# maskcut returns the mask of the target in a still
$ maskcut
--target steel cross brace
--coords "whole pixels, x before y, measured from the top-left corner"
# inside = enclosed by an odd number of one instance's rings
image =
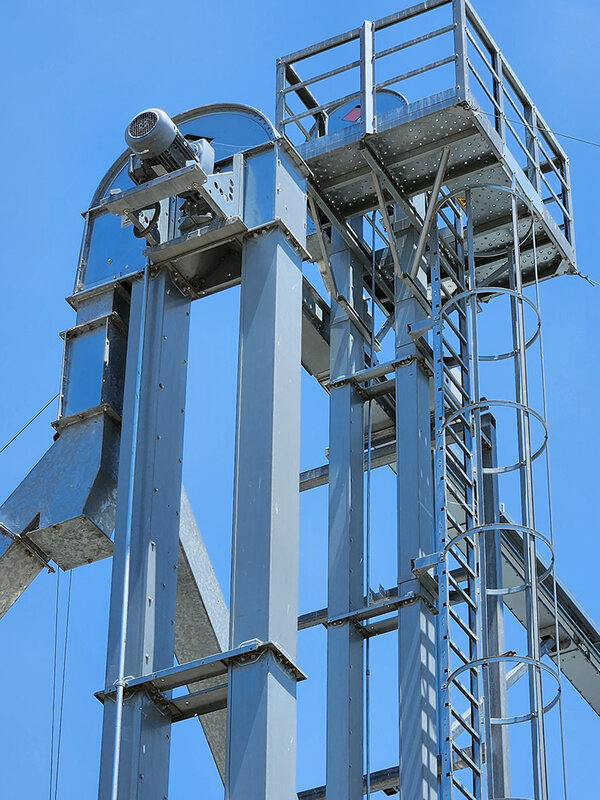
[[[321,257],[317,263],[326,289],[332,302],[335,301],[343,310],[350,321],[358,328],[365,339],[370,340],[371,332],[349,301],[338,289],[334,274],[331,267],[325,239],[314,197],[308,193],[308,202],[310,213],[314,223],[321,253]],[[360,241],[350,226],[346,226],[349,237]],[[344,224],[336,218],[338,224],[331,222],[339,233]],[[374,345],[376,351],[380,351],[380,344],[376,337]]]
[[[423,226],[423,222],[398,184],[385,165],[380,159],[367,140],[363,140],[361,144],[361,150],[363,157],[370,168],[372,175],[376,175],[378,180],[389,193],[392,199],[401,209],[414,229],[420,233]]]
[[[424,222],[420,234],[410,273],[410,277],[415,281],[420,267],[420,263],[424,253],[428,236],[431,231],[433,222],[437,209],[437,198],[441,188],[449,159],[450,151],[450,147],[445,147],[442,151],[427,210]]]
[[[397,276],[403,280],[425,311],[430,313],[430,305],[416,282],[416,278],[436,209],[436,200],[442,185],[451,150],[448,146],[443,149],[431,194],[431,200],[428,206],[425,219],[421,219],[387,168],[381,161],[366,139],[361,144],[362,155],[371,169],[371,174],[378,200],[379,208],[388,237],[390,250]],[[393,227],[387,211],[382,186],[388,191],[392,199],[400,208],[406,216],[410,224],[419,234],[418,240],[410,271],[406,272],[402,268],[398,251],[396,247]]]
[[[358,259],[366,270],[371,271],[372,267],[371,260],[371,254],[356,233],[346,222],[340,220],[335,210],[314,181],[307,181],[307,185],[308,197],[312,199],[317,206],[321,209],[332,225],[338,232],[345,243],[351,251]],[[318,224],[318,219],[313,221]]]

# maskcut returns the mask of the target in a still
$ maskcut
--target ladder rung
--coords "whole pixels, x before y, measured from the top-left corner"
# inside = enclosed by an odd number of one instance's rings
[[[476,604],[466,593],[459,585],[454,579],[450,573],[448,573],[447,578],[459,595],[463,597],[464,601],[475,611],[477,607]]]
[[[465,514],[466,518],[464,523],[465,527],[463,530],[472,526],[471,524],[474,517],[474,510],[465,500],[463,495],[459,494],[460,489],[452,479],[451,475],[447,473],[446,476],[446,485],[449,493],[452,499],[450,502],[456,503],[462,510]]]
[[[455,777],[456,776],[452,775],[452,782],[467,799],[468,800],[477,800],[474,795],[469,792]]]
[[[457,466],[464,470],[467,469],[467,465],[472,459],[472,455],[469,450],[468,452],[461,451],[457,454],[454,450],[450,448],[454,445],[450,444],[446,446],[446,450],[449,455]]]
[[[447,323],[454,333],[466,346],[467,340],[466,336],[462,333],[452,320],[448,314],[444,313],[442,316],[445,323]]]
[[[461,554],[464,550],[458,546],[460,545],[464,545],[474,551],[475,547],[475,541],[471,540],[471,538],[467,537],[460,539],[458,543],[454,542],[457,537],[454,537],[449,543],[448,547],[452,549],[450,555],[454,556],[456,550]],[[471,562],[467,561],[468,565]]]
[[[469,559],[469,550],[474,551],[476,546],[476,542],[475,539],[471,539],[471,534],[459,540],[458,544],[455,544],[454,540],[458,537],[453,538],[449,546],[453,547],[453,551],[456,549]],[[473,563],[468,559],[467,563],[473,570]],[[463,529],[463,534],[464,532],[466,529]],[[454,552],[451,553],[454,555]]]
[[[464,270],[464,262],[454,246],[450,244],[448,239],[440,240],[440,258],[442,266],[449,275],[455,282],[459,283],[458,273],[458,269]],[[464,239],[461,237],[460,243],[464,246]],[[457,233],[455,229],[453,233]]]
[[[477,634],[453,611],[451,607],[448,607],[448,612],[451,617],[471,640],[473,642],[477,642],[478,638]]]
[[[459,314],[465,319],[467,318],[466,312],[459,304],[455,304],[454,306],[453,304],[453,311],[455,311]],[[461,290],[461,294],[465,290],[458,280],[454,282],[458,285],[456,286]]]
[[[480,737],[476,730],[453,708],[450,705],[451,714],[470,736],[474,740],[478,742],[480,741]]]
[[[440,285],[441,291],[445,298],[450,302],[454,297],[456,295],[449,291],[444,285],[443,280],[440,280]],[[461,294],[462,291],[460,282],[454,275],[447,273],[447,277],[453,282]],[[454,313],[455,311],[462,315],[464,319],[466,319],[466,315],[464,311],[461,307],[457,305],[453,305],[452,310],[448,313]]]
[[[457,755],[458,755],[460,760],[464,761],[469,768],[476,774],[481,775],[482,773],[482,768],[477,765],[474,761],[464,750],[460,748],[452,741],[452,748]],[[453,764],[453,768],[456,769],[456,768]]]
[[[457,502],[466,513],[470,517],[474,516],[474,510],[466,501],[464,497],[459,494],[459,488],[452,482],[451,476],[447,476],[448,480],[446,482],[448,489]]]
[[[461,411],[462,407],[458,401],[453,397],[446,392],[443,392],[443,401],[447,404],[449,408],[452,413]],[[467,425],[470,423],[466,423],[463,419],[462,425]],[[462,419],[462,415],[456,419],[461,419]],[[453,424],[457,424],[456,420],[455,420]]]
[[[463,450],[466,456],[472,457],[472,453],[465,444],[456,434],[452,426],[447,426],[446,430],[452,437],[455,441],[458,446]],[[468,424],[463,422],[464,425]]]
[[[462,651],[454,641],[448,637],[448,643],[451,650],[458,656],[465,666],[469,664],[472,659],[468,656],[462,652]]]
[[[468,372],[469,368],[460,355],[457,354],[454,349],[444,337],[443,344],[450,353],[453,358],[461,367],[465,372]]]
[[[443,371],[445,375],[449,382],[453,384],[454,386],[467,401],[471,400],[469,394],[456,379],[449,368],[443,363]]]
[[[454,267],[458,266],[464,269],[464,265],[456,252],[445,243],[444,248],[440,248],[440,260],[442,269],[445,271],[447,277],[453,281],[461,293],[465,291],[466,287],[464,283],[462,283],[459,277],[458,272]],[[455,260],[456,264],[452,263],[451,259],[447,257],[447,252],[449,252],[453,260]]]
[[[471,581],[475,579],[477,575],[473,575],[473,562],[470,556],[474,554],[475,547],[475,543],[466,537],[461,539],[456,542],[456,537],[448,542],[448,555],[455,559],[462,567],[466,567],[461,558],[467,557],[466,568],[460,572],[469,570],[466,577],[458,579],[462,582],[464,580]],[[466,551],[459,545],[466,545],[470,550]],[[451,574],[455,577],[456,571],[451,569]]]
[[[460,477],[463,478],[466,484],[471,487],[473,486],[473,480],[466,472],[463,466],[459,462],[457,458],[452,453],[448,448],[446,451],[447,459],[451,459],[451,467],[454,471],[458,472]]]
[[[479,709],[479,701],[458,679],[452,680],[452,685],[460,690],[466,699],[468,700],[472,707],[475,707]]]
[[[452,293],[447,290],[443,283],[443,279],[442,281],[441,279],[439,283],[441,292],[447,300],[451,300],[453,296]],[[452,276],[448,275],[452,280],[456,283],[452,277]]]
[[[451,556],[456,560],[472,579],[476,579],[477,576],[475,571],[463,558],[462,550],[461,552],[458,547],[452,547],[452,551]],[[463,541],[467,541],[466,539]]]
[[[465,411],[463,406],[459,405],[458,400],[447,393],[444,393],[444,399],[451,398],[452,402],[448,402],[448,405],[457,413],[450,427],[456,427],[460,426],[468,432],[471,437],[471,423],[464,417],[472,412],[469,410]]]
[[[459,535],[464,531],[464,526],[461,525],[451,513],[447,508],[446,510],[446,518],[450,523],[452,527],[456,530]]]

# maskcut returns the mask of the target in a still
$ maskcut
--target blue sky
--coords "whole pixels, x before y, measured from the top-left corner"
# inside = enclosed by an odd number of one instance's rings
[[[152,105],[174,113],[213,102],[244,102],[274,116],[275,57],[399,9],[403,0],[289,5],[273,2],[215,4],[174,2],[35,2],[13,4],[4,12],[0,61],[3,86],[0,153],[2,160],[0,279],[0,356],[4,378],[0,406],[0,447],[57,392],[63,347],[57,333],[74,325],[74,313],[63,300],[72,290],[82,228],[81,215],[104,172],[124,148],[123,129],[135,112]],[[597,352],[600,291],[578,278],[560,278],[543,286],[542,305],[547,371],[558,575],[592,616],[600,620],[600,603],[595,570],[600,432],[597,424],[600,372]],[[600,6],[591,0],[505,0],[497,4],[478,0],[477,9],[553,130],[600,142],[597,91],[596,33],[600,28]],[[235,289],[229,298],[219,297],[194,307],[184,478],[222,584],[228,581],[226,541],[230,535],[230,457],[232,450],[236,338]],[[56,576],[42,575],[1,621],[0,710],[3,757],[2,794],[12,798],[47,797]],[[83,800],[95,797],[101,709],[92,695],[103,683],[109,568],[108,562],[77,570],[73,575],[59,798]],[[571,160],[578,262],[582,272],[600,280],[596,253],[598,148],[562,139]],[[567,683],[565,693],[568,771],[571,797],[584,796],[598,782],[595,761],[600,721]],[[219,797],[219,789],[198,724],[194,720],[175,727],[171,800],[195,796]],[[0,500],[5,498],[51,444],[52,406],[0,458]],[[308,378],[303,379],[303,408],[312,430],[303,440],[302,468],[322,464],[327,440],[326,404],[323,392]],[[304,569],[323,552],[326,494],[320,489],[302,504]],[[300,789],[323,782],[322,757],[302,740]],[[317,704],[322,689],[317,679],[314,690],[307,688],[300,719],[303,726],[312,713],[323,727]],[[308,582],[302,611],[322,596],[324,571],[318,566]],[[214,380],[226,388],[222,399],[207,392],[194,366],[211,367]],[[383,475],[376,486],[383,503],[392,479]],[[390,583],[383,563],[372,583]],[[322,653],[324,636],[315,632],[311,647]],[[62,606],[68,578],[61,576]]]

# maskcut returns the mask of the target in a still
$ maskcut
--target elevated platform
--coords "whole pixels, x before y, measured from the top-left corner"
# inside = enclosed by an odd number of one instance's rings
[[[388,202],[406,201],[419,218],[417,196],[432,190],[444,148],[450,148],[441,191],[459,198],[467,187],[478,192],[474,210],[475,246],[479,282],[496,273],[502,261],[502,246],[511,239],[510,196],[505,190],[512,187],[520,197],[519,207],[524,216],[530,208],[534,213],[539,278],[543,279],[575,271],[568,158],[469,3],[436,0],[414,6],[278,60],[278,131],[290,138],[312,171],[312,189],[343,221],[379,207],[378,181]],[[530,221],[524,221],[520,234],[523,242],[522,267],[524,284],[534,279]],[[358,58],[343,63],[352,47],[361,49]],[[413,69],[401,73],[407,50]],[[386,47],[378,47],[379,37],[387,35]]]

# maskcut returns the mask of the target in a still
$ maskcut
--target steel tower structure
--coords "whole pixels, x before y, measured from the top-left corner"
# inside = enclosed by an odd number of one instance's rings
[[[78,323],[67,333],[56,443],[0,508],[0,604],[4,613],[50,560],[65,570],[111,555],[114,547],[106,684],[97,696],[105,704],[99,800],[167,798],[171,724],[198,715],[230,799],[354,800],[382,791],[409,800],[553,798],[563,796],[560,709],[561,675],[569,679],[600,714],[600,636],[555,576],[549,486],[539,282],[576,271],[568,159],[468,0],[429,0],[278,60],[276,126],[250,107],[227,105],[203,107],[170,120],[155,109],[137,115],[128,130],[130,152],[119,158],[102,181],[88,210],[72,303]],[[241,288],[231,599],[228,611],[181,483],[190,302],[239,284]],[[297,662],[297,636],[319,624],[327,629],[326,786],[296,791],[296,682],[306,678]],[[328,607],[298,617],[298,493],[328,484]],[[369,643],[383,635],[397,637],[398,765],[370,770]],[[374,593],[369,585],[371,474],[386,465],[395,471],[397,584]],[[301,365],[329,392],[329,463],[299,475]],[[302,275],[302,262],[317,262],[328,300]]]

